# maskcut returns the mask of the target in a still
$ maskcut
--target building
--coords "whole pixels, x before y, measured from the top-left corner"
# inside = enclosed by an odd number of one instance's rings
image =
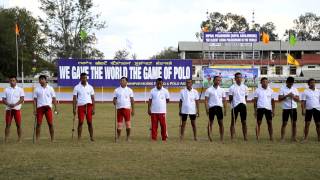
[[[251,65],[251,66],[259,69],[259,76],[264,77],[265,76],[275,80],[282,80],[289,76],[296,77],[297,80],[301,80],[303,81],[312,77],[320,81],[320,41],[298,41],[293,47],[289,45],[289,42],[285,41],[270,41],[267,45],[261,42],[255,43],[253,45],[246,43],[230,43],[226,44],[220,43],[208,43],[200,42],[182,41],[178,43],[178,51],[181,59],[192,59],[193,65],[193,78],[196,82],[202,80],[202,69],[211,65]],[[288,52],[296,59],[300,62],[300,66],[287,65],[286,56]]]

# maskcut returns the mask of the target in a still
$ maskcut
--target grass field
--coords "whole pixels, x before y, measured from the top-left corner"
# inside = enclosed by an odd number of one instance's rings
[[[255,139],[255,122],[252,111],[253,104],[249,104],[248,127],[249,141],[243,143],[240,122],[237,123],[237,136],[235,141],[231,142],[229,133],[230,119],[230,113],[225,118],[225,144],[219,143],[217,123],[215,121],[213,133],[214,142],[210,143],[207,139],[206,130],[207,118],[204,112],[204,105],[201,104],[201,114],[198,120],[198,142],[192,141],[192,130],[188,120],[184,143],[178,140],[179,120],[177,114],[178,104],[172,103],[168,105],[169,112],[167,116],[169,138],[167,143],[149,141],[149,118],[146,113],[146,104],[136,104],[136,115],[133,121],[132,142],[126,142],[123,135],[119,143],[114,144],[114,108],[109,102],[104,104],[97,104],[96,113],[94,118],[95,142],[89,142],[88,132],[85,124],[82,142],[71,141],[72,119],[71,104],[59,104],[60,114],[55,117],[55,128],[56,140],[53,144],[49,142],[47,125],[44,123],[42,127],[41,139],[38,144],[32,144],[33,117],[31,112],[32,104],[24,104],[23,109],[23,140],[21,144],[16,143],[16,135],[15,126],[11,126],[11,136],[8,144],[3,144],[4,129],[3,116],[4,110],[0,114],[2,119],[0,127],[1,131],[0,152],[0,179],[109,179],[235,179],[320,179],[320,143],[317,143],[314,122],[310,128],[310,134],[309,141],[305,144],[290,142],[290,126],[287,127],[287,140],[284,144],[279,142],[281,121],[280,117],[280,105],[277,103],[277,111],[274,121],[274,142],[269,142],[266,122],[263,120],[261,139],[258,143]],[[303,121],[299,112],[298,126],[298,136],[300,140],[303,132]]]

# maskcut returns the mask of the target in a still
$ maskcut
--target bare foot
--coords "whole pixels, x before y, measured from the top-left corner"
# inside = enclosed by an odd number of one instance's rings
[[[303,139],[301,142],[302,144],[307,143],[307,139]]]
[[[297,139],[296,138],[292,138],[291,141],[293,142],[297,142]]]

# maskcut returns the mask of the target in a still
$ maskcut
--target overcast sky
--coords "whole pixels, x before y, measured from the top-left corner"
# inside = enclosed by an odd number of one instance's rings
[[[101,19],[107,22],[107,28],[96,33],[98,40],[96,47],[103,52],[106,59],[112,59],[116,50],[128,48],[127,41],[131,42],[131,52],[137,53],[138,59],[145,59],[150,57],[165,48],[170,46],[177,47],[179,41],[196,41],[195,33],[200,30],[200,25],[201,21],[206,19],[206,11],[213,12],[227,13],[229,12],[242,15],[251,23],[253,9],[255,12],[255,21],[260,24],[270,21],[275,23],[279,37],[282,38],[285,30],[293,26],[293,20],[306,12],[313,12],[320,16],[319,10],[320,4],[320,0],[271,0],[267,1],[247,0],[160,0],[93,0],[95,6],[94,10],[101,13]],[[38,0],[0,0],[0,4],[8,8],[16,6],[30,10],[34,16],[39,16],[41,13]]]

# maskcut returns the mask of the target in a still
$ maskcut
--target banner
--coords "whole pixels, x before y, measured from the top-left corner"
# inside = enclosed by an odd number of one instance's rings
[[[207,43],[254,43],[259,42],[259,32],[205,32],[204,35],[203,41]]]
[[[243,83],[247,85],[249,87],[257,87],[259,82],[258,77],[258,69],[256,68],[207,68],[203,70],[203,86],[207,88],[213,84],[213,80],[215,76],[219,76],[223,79],[220,86],[224,88],[229,88],[234,82],[234,74],[238,72],[242,74],[243,79]]]
[[[186,79],[192,78],[192,60],[89,60],[67,59],[60,59],[58,62],[58,86],[74,86],[79,83],[80,75],[83,72],[88,74],[88,80],[91,85],[102,87],[114,87],[119,86],[119,80],[123,77],[127,77],[129,81],[128,86],[155,86],[155,81],[158,77],[163,78],[164,86],[184,86]]]

